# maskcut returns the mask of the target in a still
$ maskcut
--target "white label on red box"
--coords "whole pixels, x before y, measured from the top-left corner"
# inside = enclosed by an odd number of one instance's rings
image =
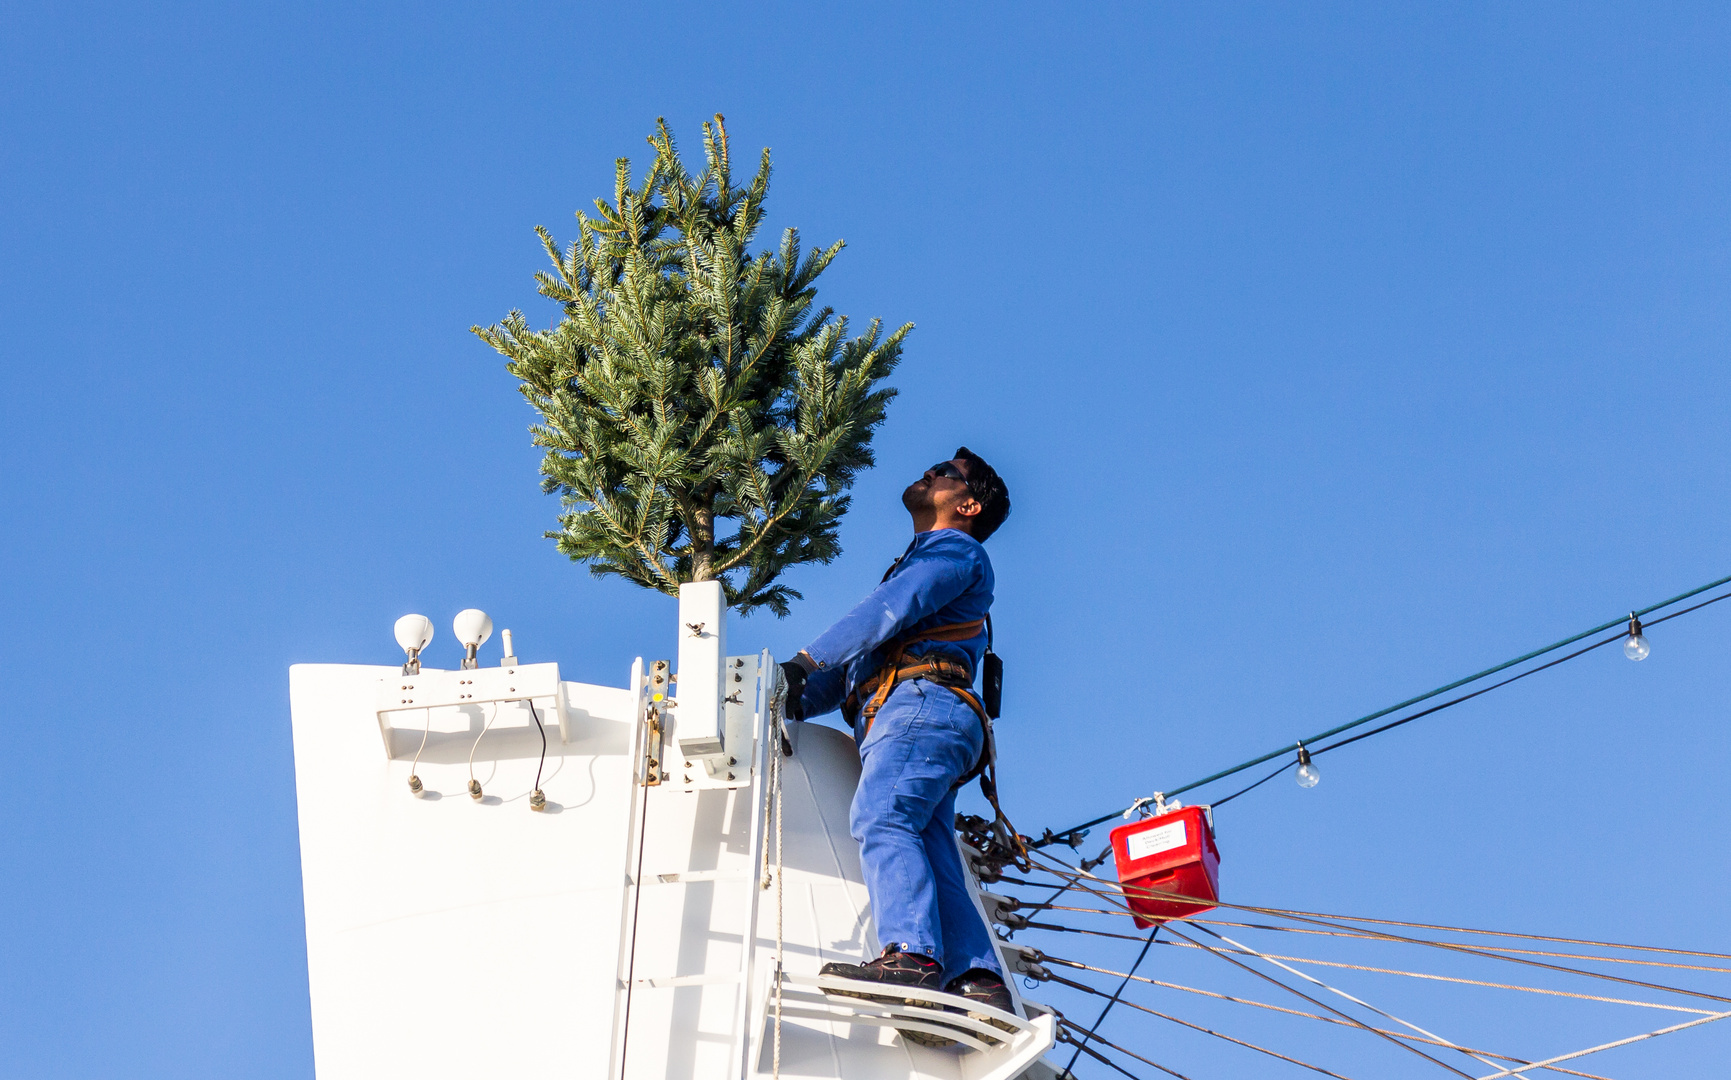
[[[1126,848],[1129,859],[1136,860],[1185,846],[1187,842],[1185,822],[1180,820],[1147,831],[1134,834],[1127,838]]]

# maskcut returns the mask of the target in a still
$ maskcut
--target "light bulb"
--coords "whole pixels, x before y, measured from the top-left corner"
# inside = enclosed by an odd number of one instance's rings
[[[453,622],[453,630],[460,643],[465,647],[466,655],[462,665],[463,669],[473,669],[478,666],[476,658],[479,646],[490,638],[493,626],[491,618],[484,612],[478,609],[466,609],[458,613]]]
[[[1313,788],[1320,781],[1320,773],[1313,763],[1310,752],[1301,746],[1298,751],[1299,767],[1295,776],[1296,783],[1302,788]]]
[[[1640,661],[1646,658],[1650,653],[1650,646],[1642,633],[1643,627],[1638,618],[1631,612],[1628,634],[1623,643],[1623,650],[1626,657],[1633,661]]]
[[[434,635],[434,626],[427,617],[417,614],[408,614],[397,620],[394,626],[394,635],[397,642],[407,655],[407,661],[404,666],[403,674],[417,674],[419,670],[419,654],[430,642]]]

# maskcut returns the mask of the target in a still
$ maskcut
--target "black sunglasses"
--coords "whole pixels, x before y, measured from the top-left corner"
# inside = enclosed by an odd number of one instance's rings
[[[945,461],[931,467],[926,471],[937,476],[952,479],[967,484],[967,478],[957,466],[951,461]]]

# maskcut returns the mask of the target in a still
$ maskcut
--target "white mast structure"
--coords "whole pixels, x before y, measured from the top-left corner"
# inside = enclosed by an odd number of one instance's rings
[[[781,724],[779,670],[769,654],[727,655],[725,603],[717,581],[681,587],[677,681],[665,661],[635,663],[623,688],[562,681],[556,663],[518,664],[507,633],[504,662],[449,671],[418,667],[431,625],[408,632],[409,665],[295,665],[290,675],[316,1073],[323,1080],[442,1076],[630,1080],[750,1080],[754,1077],[967,1080],[1053,1076],[1040,1056],[1054,1045],[1054,1017],[1010,988],[1018,1009],[993,1025],[965,1015],[981,1008],[944,994],[916,993],[894,1006],[829,993],[820,966],[875,955],[879,947],[847,813],[860,773],[853,739],[832,727]],[[478,647],[492,629],[481,612],[464,612],[458,633]],[[947,1049],[910,1041],[901,1031],[955,1040]],[[964,858],[976,904],[995,913]],[[1006,972],[1017,971],[1017,950],[1004,946]]]

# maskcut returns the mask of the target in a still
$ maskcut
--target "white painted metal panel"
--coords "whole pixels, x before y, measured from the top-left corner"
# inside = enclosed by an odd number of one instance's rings
[[[544,815],[527,807],[542,744],[523,706],[503,705],[474,756],[485,799],[467,798],[468,757],[489,717],[489,705],[450,706],[427,713],[418,770],[429,796],[416,800],[405,784],[423,731],[393,726],[387,731],[389,758],[378,754],[377,688],[395,668],[307,664],[291,669],[291,685],[316,1063],[321,1080],[441,1076],[604,1077],[612,1065],[632,1080],[714,1080],[769,1073],[775,1038],[769,995],[779,917],[786,971],[809,978],[827,961],[874,956],[878,943],[847,814],[860,770],[852,737],[820,725],[794,725],[795,756],[782,759],[783,868],[765,890],[758,838],[764,792],[751,786],[692,790],[677,782],[646,787],[642,663],[625,689],[563,683],[572,719],[572,742],[548,739]],[[1012,1045],[969,1054],[908,1044],[881,1022],[847,1019],[845,1005],[788,1017],[782,1028],[782,1076],[862,1080],[1007,1080],[1050,1045],[1050,1022],[1036,1022]],[[749,740],[779,754],[778,739]],[[618,1011],[628,983],[630,1015]],[[612,1061],[616,1030],[624,1055]]]
[[[485,718],[479,705],[450,710],[430,735],[418,767],[429,796],[417,800],[406,787],[415,746],[389,760],[378,753],[377,680],[399,674],[393,667],[298,664],[290,675],[316,1069],[322,1080],[418,1078],[434,1075],[594,1077],[606,1070],[618,917],[630,786],[629,745],[633,696],[628,690],[568,683],[564,686],[576,723],[570,744],[551,737],[542,785],[549,801],[545,814],[527,807],[542,744],[527,715],[487,732],[474,768],[488,794],[480,804],[467,797],[468,753]],[[418,743],[422,733],[398,731],[394,738]]]

